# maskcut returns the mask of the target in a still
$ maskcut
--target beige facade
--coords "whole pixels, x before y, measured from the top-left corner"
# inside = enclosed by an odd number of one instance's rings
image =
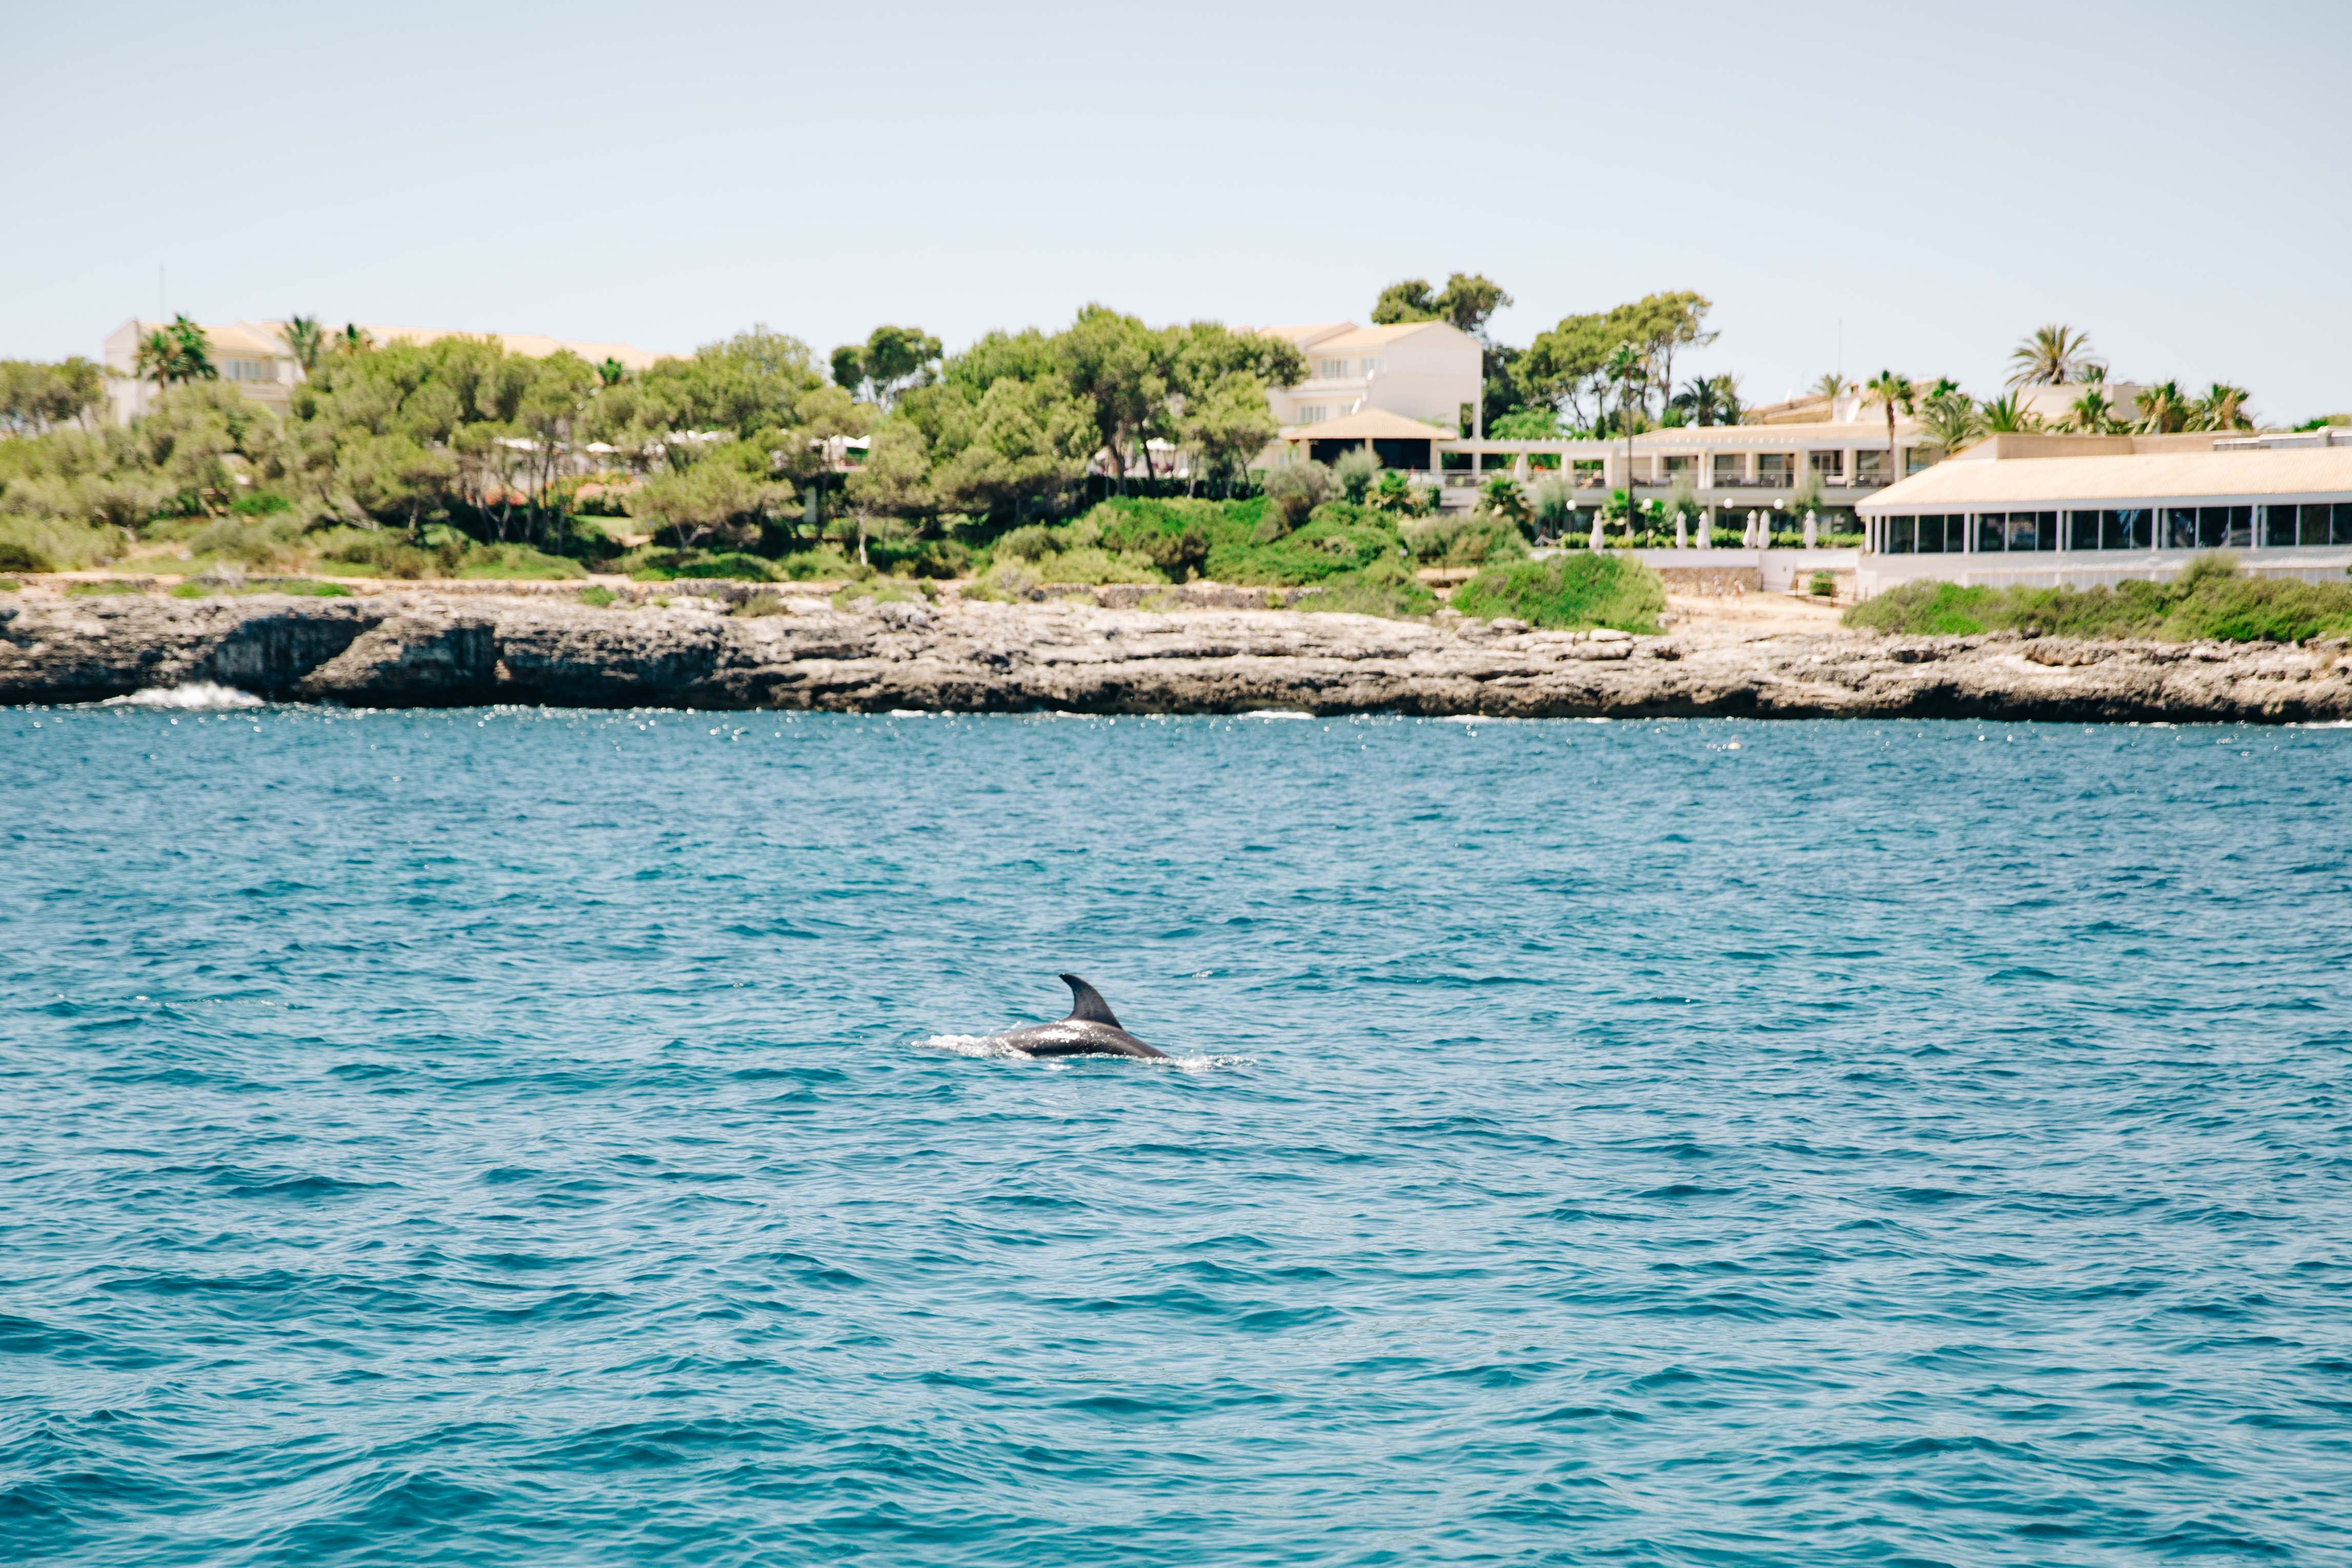
[[[1269,395],[1274,416],[1283,427],[1313,425],[1372,409],[1425,423],[1441,423],[1445,435],[1458,432],[1464,409],[1475,403],[1480,395],[1484,353],[1476,340],[1443,321],[1361,328],[1350,321],[1256,329],[1262,335],[1285,338],[1298,347],[1307,362],[1307,378],[1296,387],[1273,390]]]

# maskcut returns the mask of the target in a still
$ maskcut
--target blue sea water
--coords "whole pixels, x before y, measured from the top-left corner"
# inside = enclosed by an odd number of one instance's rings
[[[2352,1559],[2352,730],[2021,726],[343,712],[274,708],[233,714],[24,709],[0,715],[0,1561],[75,1564],[2340,1563]],[[1066,1010],[1058,970],[1079,972],[1175,1064],[994,1060],[959,1038]]]

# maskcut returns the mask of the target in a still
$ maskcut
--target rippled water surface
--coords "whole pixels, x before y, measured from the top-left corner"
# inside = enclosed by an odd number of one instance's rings
[[[0,713],[0,1560],[81,1564],[1132,1563],[2341,1563],[2352,1558],[2351,731],[1874,724],[1587,724],[322,712]],[[992,1060],[948,1039],[1061,1014],[1073,968],[1177,1064]]]

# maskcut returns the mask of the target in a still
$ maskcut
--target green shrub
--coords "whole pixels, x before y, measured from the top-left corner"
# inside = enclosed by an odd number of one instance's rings
[[[509,543],[494,545],[475,545],[466,551],[456,571],[459,578],[473,580],[544,580],[583,578],[588,572],[579,562],[524,545]]]
[[[0,577],[0,591],[13,592],[21,591],[23,585],[20,580],[13,577]]]
[[[1343,497],[1351,503],[1361,504],[1365,503],[1374,484],[1379,481],[1385,466],[1376,453],[1359,446],[1342,454],[1331,468],[1332,477]]]
[[[782,568],[797,558],[788,557],[779,563],[749,553],[689,550],[648,544],[631,550],[613,563],[614,569],[638,580],[716,580],[773,581],[793,574]],[[838,551],[827,547],[822,551],[806,552],[811,555],[824,554],[836,562],[843,560]],[[809,577],[825,575],[810,571]]]
[[[104,580],[96,581],[75,582],[67,586],[66,592],[68,597],[96,597],[142,593],[146,591],[139,584],[115,580]]]
[[[612,590],[600,584],[593,584],[579,591],[578,598],[583,604],[594,608],[608,608],[617,601],[618,595]]]
[[[123,536],[117,530],[62,517],[0,512],[0,570],[35,572],[81,570],[105,563],[121,554]]]
[[[1452,606],[1466,615],[1487,619],[1512,617],[1539,627],[1570,629],[1604,626],[1636,633],[1655,633],[1665,601],[1663,581],[1655,572],[1631,557],[1568,550],[1553,558],[1488,568],[1454,592]]]
[[[1289,607],[1305,612],[1348,612],[1402,619],[1426,616],[1437,609],[1437,597],[1403,562],[1388,557],[1360,570],[1327,580],[1293,600]]]
[[[1267,471],[1263,496],[1268,504],[1253,532],[1252,543],[1265,544],[1304,524],[1332,496],[1333,472],[1318,462],[1288,464]]]
[[[1810,577],[1809,592],[1817,597],[1833,597],[1836,591],[1833,573],[1825,570],[1814,571]]]
[[[2352,584],[2316,584],[2293,580],[2241,576],[2231,557],[2216,553],[2198,557],[2171,582],[2127,581],[2112,588],[1965,588],[1944,582],[1912,581],[1849,608],[1843,619],[1848,625],[1895,633],[1959,635],[2005,629],[2074,638],[2143,638],[2169,641],[2294,642],[2352,631]]]
[[[233,514],[243,517],[258,517],[290,511],[293,504],[284,495],[269,490],[258,490],[239,498],[228,507]]]
[[[301,597],[352,597],[352,590],[343,583],[300,578],[251,580],[242,591],[282,594]]]
[[[933,580],[951,580],[970,575],[974,568],[974,552],[964,543],[951,539],[875,541],[869,545],[869,558],[885,572],[908,577]]]
[[[1528,552],[1518,527],[1512,520],[1483,511],[1443,513],[1405,525],[1402,536],[1413,559],[1424,565],[1471,566],[1524,559]]]
[[[860,579],[875,575],[872,568],[856,560],[834,544],[826,543],[811,549],[791,553],[780,558],[772,563],[775,579],[798,582]]]

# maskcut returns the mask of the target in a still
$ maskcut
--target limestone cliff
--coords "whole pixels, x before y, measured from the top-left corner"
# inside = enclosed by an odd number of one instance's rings
[[[278,699],[384,706],[500,703],[749,708],[1228,712],[1263,708],[1537,716],[1711,715],[2296,721],[2352,717],[2352,669],[2344,648],[2076,643],[2009,636],[1890,639],[1833,628],[1759,636],[1683,627],[1662,638],[1553,632],[1444,618],[1438,624],[1267,610],[1108,608],[1088,603],[897,603],[842,610],[814,595],[772,601],[781,612],[744,617],[718,601],[597,609],[552,596],[510,597],[413,591],[355,598],[0,595],[0,703],[80,702],[205,680]]]

